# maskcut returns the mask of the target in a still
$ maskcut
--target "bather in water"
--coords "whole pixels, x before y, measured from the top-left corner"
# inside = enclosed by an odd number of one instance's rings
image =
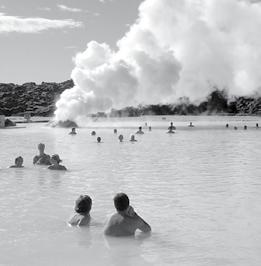
[[[117,134],[117,129],[114,129],[114,134]]]
[[[97,142],[100,143],[101,143],[101,137],[97,137]]]
[[[92,136],[95,136],[96,134],[95,130],[94,132],[93,130],[91,133]]]
[[[45,144],[41,143],[39,144],[38,145],[39,155],[36,155],[33,159],[33,164],[44,165],[51,165],[50,156],[50,155],[44,153],[45,148]]]
[[[130,138],[130,141],[133,142],[137,142],[136,138],[135,140],[135,135],[132,134]]]
[[[144,134],[143,130],[142,132],[142,127],[140,125],[138,132],[137,130],[136,134]]]
[[[169,129],[166,133],[170,134],[174,134],[176,132],[174,130],[169,128]]]
[[[176,128],[173,124],[173,122],[171,122],[169,127],[168,128],[169,132],[171,129],[171,131],[176,130]]]
[[[23,168],[24,167],[23,164],[23,157],[19,156],[20,157],[15,158],[15,164],[9,167],[12,168]]]
[[[146,233],[151,231],[151,229],[150,225],[146,222],[134,211],[133,207],[129,205],[129,199],[127,195],[123,193],[118,193],[114,198],[114,205],[116,209],[117,212],[111,216],[111,217],[105,228],[104,232],[106,235],[119,237],[122,236],[129,236],[134,235],[136,230],[138,229]]]
[[[60,166],[60,162],[62,162],[62,161],[59,156],[58,154],[53,154],[55,155],[52,155],[51,159],[51,163],[52,163],[48,168],[48,169],[53,170],[67,170],[65,166],[61,165]]]
[[[68,223],[73,226],[84,226],[89,225],[91,219],[90,212],[92,205],[92,199],[87,195],[80,195],[78,199],[76,200],[75,205],[75,212],[76,212],[73,217],[72,216]]]
[[[121,135],[120,134],[118,138],[120,142],[123,142],[123,138],[124,138],[122,134]]]
[[[76,128],[72,128],[70,133],[68,134],[71,135],[76,135],[77,133],[76,132]]]
[[[194,126],[191,121],[189,125],[187,126],[189,127],[194,127]]]

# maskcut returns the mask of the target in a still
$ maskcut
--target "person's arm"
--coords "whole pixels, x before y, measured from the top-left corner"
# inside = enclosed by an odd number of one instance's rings
[[[139,218],[138,229],[139,229],[143,232],[150,232],[151,230],[151,226],[145,221],[137,214],[136,213],[138,220]]]
[[[151,229],[150,225],[141,218],[134,210],[132,206],[129,206],[127,211],[127,215],[136,219],[137,219],[138,223],[137,227],[143,232],[150,232],[151,230]]]
[[[33,160],[33,164],[36,164],[39,159],[40,158],[36,155],[37,156],[34,156]]]

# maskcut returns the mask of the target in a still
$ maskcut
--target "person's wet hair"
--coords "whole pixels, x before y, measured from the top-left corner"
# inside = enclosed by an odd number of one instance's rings
[[[15,164],[18,164],[20,160],[23,164],[23,159],[20,155],[19,157],[15,158]]]
[[[44,149],[45,148],[45,144],[41,143],[38,144],[38,149],[42,149],[40,148]]]
[[[129,206],[129,200],[128,196],[124,193],[118,193],[114,198],[114,205],[117,211],[122,211],[126,210]]]
[[[76,200],[75,205],[75,210],[76,212],[81,214],[82,213],[89,213],[91,209],[92,205],[92,199],[87,195],[82,195]]]
[[[57,163],[63,162],[62,161],[59,156],[58,154],[53,154],[55,155],[52,155],[51,159],[55,160]]]

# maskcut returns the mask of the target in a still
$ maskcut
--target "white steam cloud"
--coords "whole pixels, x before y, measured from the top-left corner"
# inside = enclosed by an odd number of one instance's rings
[[[212,90],[212,84],[222,88],[227,88],[230,94],[243,95],[260,92],[261,78],[260,64],[261,60],[261,39],[259,34],[261,26],[261,5],[244,0],[146,0],[139,6],[139,16],[136,22],[117,44],[118,48],[115,52],[106,44],[100,44],[94,41],[88,43],[87,48],[84,52],[78,53],[75,59],[75,67],[72,73],[72,78],[75,84],[73,88],[64,92],[57,104],[57,109],[55,113],[57,120],[76,119],[87,114],[99,111],[106,111],[113,107],[114,108],[147,103],[171,102],[182,96],[188,96],[192,100],[202,99]]]

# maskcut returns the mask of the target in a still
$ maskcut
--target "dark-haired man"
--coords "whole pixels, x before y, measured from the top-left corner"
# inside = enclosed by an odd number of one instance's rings
[[[104,233],[107,235],[114,236],[129,236],[134,235],[136,230],[139,229],[144,232],[150,232],[151,228],[149,224],[144,221],[134,210],[129,204],[129,199],[127,195],[123,193],[118,193],[114,198],[114,205],[117,211],[117,213],[113,214],[110,219],[106,226]]]
[[[41,143],[39,144],[38,145],[39,155],[36,155],[33,159],[33,164],[46,165],[51,165],[50,156],[44,153],[45,148],[45,144]]]

